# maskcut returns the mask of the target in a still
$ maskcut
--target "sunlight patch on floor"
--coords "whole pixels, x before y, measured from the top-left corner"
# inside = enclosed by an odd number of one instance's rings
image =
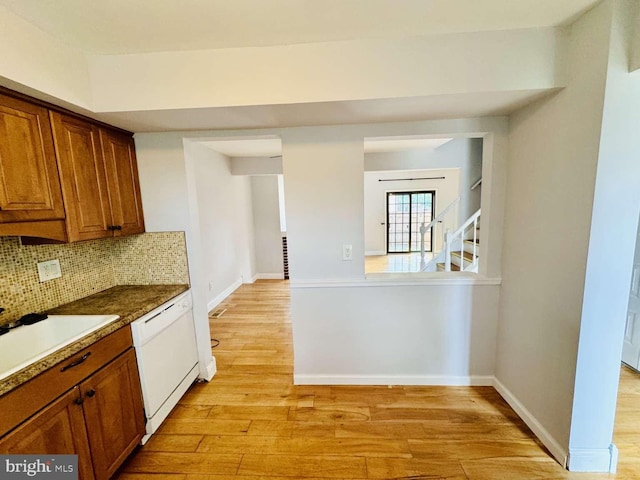
[[[365,256],[365,273],[400,273],[419,272],[421,264],[421,257],[419,252],[404,254],[393,254],[369,256]],[[432,253],[425,253],[425,261],[428,262],[432,257]]]

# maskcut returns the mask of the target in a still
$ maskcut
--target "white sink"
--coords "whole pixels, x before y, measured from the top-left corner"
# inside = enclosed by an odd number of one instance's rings
[[[5,334],[0,336],[0,380],[1,380],[56,351],[70,344],[109,323],[118,319],[119,315],[49,315],[47,319],[31,325],[24,325],[16,328]]]

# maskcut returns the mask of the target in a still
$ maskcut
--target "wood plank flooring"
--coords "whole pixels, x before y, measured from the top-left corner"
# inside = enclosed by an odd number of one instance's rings
[[[633,402],[634,393],[640,398],[640,383],[634,375],[623,371],[619,417],[626,418],[615,433],[622,457],[618,475],[569,473],[553,460],[527,427],[492,387],[293,386],[293,360],[288,281],[260,281],[252,285],[243,285],[219,307],[228,309],[220,318],[211,319],[212,336],[221,341],[214,351],[219,371],[211,382],[193,386],[150,442],[136,452],[121,469],[119,480],[157,480],[374,479],[429,479],[476,480],[640,478],[640,402]]]
[[[421,257],[419,252],[415,252],[405,254],[397,253],[393,254],[365,256],[365,273],[386,273],[419,272],[421,265]],[[432,252],[426,252],[425,261],[427,262],[433,258]]]

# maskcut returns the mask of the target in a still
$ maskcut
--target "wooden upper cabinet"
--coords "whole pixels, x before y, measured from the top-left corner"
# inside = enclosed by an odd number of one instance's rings
[[[134,142],[132,134],[57,108],[35,100],[31,103],[28,98],[14,92],[17,98],[9,94],[0,93],[0,235],[21,235],[24,243],[41,243],[45,241],[72,242],[141,233],[145,231]]]
[[[134,142],[131,136],[116,131],[100,128],[101,142],[105,164],[114,235],[127,235],[145,232],[137,165]]]
[[[51,111],[51,118],[67,217],[67,229],[69,242],[140,233],[144,232],[144,224],[135,151],[132,137],[114,130],[105,129],[85,120]]]
[[[64,219],[65,215],[49,120],[48,112],[45,108],[0,94],[0,223]]]
[[[60,171],[61,182],[67,216],[67,232],[69,241],[87,240],[111,236],[111,218],[104,161],[101,148],[99,128],[92,123],[56,112],[51,112],[51,122]]]

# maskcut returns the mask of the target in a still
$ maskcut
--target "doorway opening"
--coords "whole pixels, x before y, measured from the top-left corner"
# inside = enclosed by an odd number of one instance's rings
[[[387,253],[408,253],[421,251],[421,240],[420,227],[422,223],[427,224],[432,221],[435,208],[435,191],[431,190],[415,191],[387,192],[386,202],[387,208]],[[433,252],[433,228],[429,231],[425,236],[425,252]]]

